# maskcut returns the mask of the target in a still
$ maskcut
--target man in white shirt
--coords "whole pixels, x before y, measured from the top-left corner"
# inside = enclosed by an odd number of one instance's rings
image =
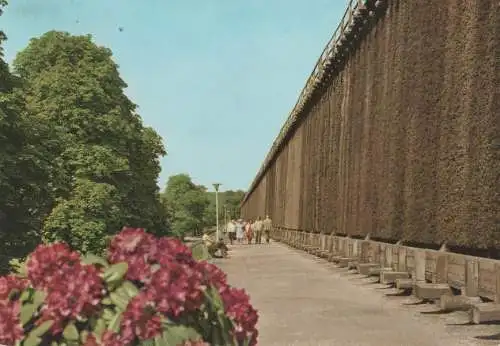
[[[261,244],[262,240],[263,222],[259,216],[255,222],[254,222],[252,227],[255,233],[255,240],[256,244]]]
[[[227,232],[230,243],[232,245],[234,240],[236,239],[236,226],[234,222],[234,220],[230,220],[226,226],[226,232]]]
[[[270,235],[272,228],[272,221],[269,216],[270,215],[266,215],[266,217],[264,221],[263,222],[263,227],[265,235],[266,241],[268,244],[270,241]]]

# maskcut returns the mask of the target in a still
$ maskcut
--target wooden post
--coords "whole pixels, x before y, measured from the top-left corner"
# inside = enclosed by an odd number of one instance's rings
[[[500,264],[496,263],[495,264],[495,268],[496,286],[495,303],[500,304]]]
[[[398,252],[398,271],[405,272],[403,271],[407,271],[406,258],[407,254],[406,247],[400,246]]]
[[[475,297],[479,295],[479,261],[472,259],[467,259],[465,263],[466,268],[465,269],[465,295],[469,297]],[[497,295],[498,293],[498,287],[497,289]]]
[[[447,264],[448,256],[445,254],[438,254],[436,260],[436,283],[439,284],[443,283],[447,283]]]
[[[426,254],[425,250],[415,249],[414,253],[415,271],[414,275],[413,276],[417,282],[425,282],[425,276],[426,258]]]
[[[379,263],[382,268],[385,267],[385,258],[387,245],[383,243],[380,243],[378,248],[379,250]]]
[[[391,245],[390,245],[386,247],[386,253],[385,257],[386,259],[385,263],[385,267],[390,267],[394,269],[393,264],[392,253],[393,255],[393,249]]]

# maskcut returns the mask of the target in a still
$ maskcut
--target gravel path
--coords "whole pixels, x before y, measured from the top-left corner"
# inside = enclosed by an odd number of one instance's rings
[[[266,245],[241,245],[232,247],[229,259],[215,261],[219,266],[228,273],[229,280],[233,285],[245,288],[249,293],[253,303],[260,312],[259,329],[260,333],[259,345],[266,346],[280,345],[343,346],[417,346],[500,345],[500,341],[484,341],[476,338],[490,335],[500,332],[500,326],[476,326],[464,325],[468,319],[465,313],[430,315],[420,313],[437,310],[434,305],[404,305],[415,301],[414,297],[387,297],[386,293],[395,293],[395,289],[388,289],[356,274],[352,274],[327,262],[277,243]]]

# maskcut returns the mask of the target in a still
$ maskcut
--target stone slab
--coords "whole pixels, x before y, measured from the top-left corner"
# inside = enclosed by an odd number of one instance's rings
[[[421,299],[432,300],[440,299],[444,295],[451,295],[452,293],[451,289],[448,284],[437,284],[433,283],[417,282],[414,288],[414,292],[416,297]]]
[[[357,271],[362,275],[369,275],[370,268],[380,267],[379,266],[379,264],[371,263],[359,263],[357,267]]]
[[[369,276],[380,276],[382,272],[389,272],[394,270],[390,267],[374,267],[369,269]]]
[[[349,263],[355,260],[355,258],[349,257],[343,257],[339,260],[338,264],[340,268],[347,268]]]
[[[474,304],[482,303],[480,297],[469,297],[462,295],[443,295],[439,301],[439,306],[441,311],[449,312],[456,311],[468,311],[473,308]]]
[[[408,272],[385,271],[384,271],[383,271],[380,276],[380,282],[383,284],[393,284],[395,283],[397,279],[408,279],[410,276]]]
[[[415,282],[411,279],[396,279],[395,283],[397,289],[403,289],[405,290],[409,289],[413,289],[414,283]]]
[[[490,322],[500,322],[500,304],[488,303],[480,303],[474,305],[471,312],[471,323],[478,324]]]

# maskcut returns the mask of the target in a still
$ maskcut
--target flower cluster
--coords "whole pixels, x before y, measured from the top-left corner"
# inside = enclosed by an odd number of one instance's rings
[[[23,336],[23,329],[19,317],[20,301],[8,299],[13,293],[23,291],[28,285],[28,281],[12,275],[7,275],[9,276],[0,277],[0,344],[13,344]]]
[[[150,282],[153,271],[152,264],[158,264],[164,266],[174,262],[192,265],[195,263],[191,250],[178,239],[163,237],[158,239],[141,229],[125,228],[113,238],[108,250],[108,260],[112,263],[126,262],[128,265],[127,279],[144,283]]]
[[[230,287],[224,290],[221,294],[225,309],[226,314],[232,319],[235,325],[235,330],[233,331],[238,341],[243,341],[250,338],[250,345],[255,345],[257,342],[258,333],[256,326],[258,319],[257,311],[253,308],[249,302],[249,297],[243,289],[238,289]]]
[[[184,328],[189,328],[191,334],[180,346],[209,346],[214,329],[241,344],[248,340],[250,345],[256,345],[258,332],[255,327],[258,317],[256,310],[250,304],[248,295],[242,290],[235,289],[228,284],[226,276],[218,267],[205,261],[198,261],[194,259],[190,248],[177,239],[164,237],[157,238],[141,229],[125,228],[110,241],[106,260],[95,257],[95,261],[84,261],[79,254],[62,243],[41,245],[30,255],[26,265],[26,277],[10,275],[0,278],[0,344],[11,346],[28,337],[29,331],[48,323],[51,325],[42,331],[45,343],[68,337],[80,339],[84,346],[135,346],[146,340],[165,337],[165,331],[177,323]],[[226,322],[213,326],[211,331],[206,331],[204,318],[215,312],[202,309],[212,309],[217,298],[224,307]],[[22,317],[24,304],[34,305],[32,315]],[[33,297],[37,295],[44,301],[34,302]]]
[[[51,330],[54,335],[60,334],[68,320],[73,320],[83,317],[88,317],[95,313],[99,308],[104,288],[98,269],[91,265],[85,265],[80,262],[80,256],[77,252],[71,251],[66,244],[56,243],[57,244],[39,246],[32,254],[27,263],[27,275],[33,287],[44,291],[47,294],[38,324],[50,320],[54,322]]]

